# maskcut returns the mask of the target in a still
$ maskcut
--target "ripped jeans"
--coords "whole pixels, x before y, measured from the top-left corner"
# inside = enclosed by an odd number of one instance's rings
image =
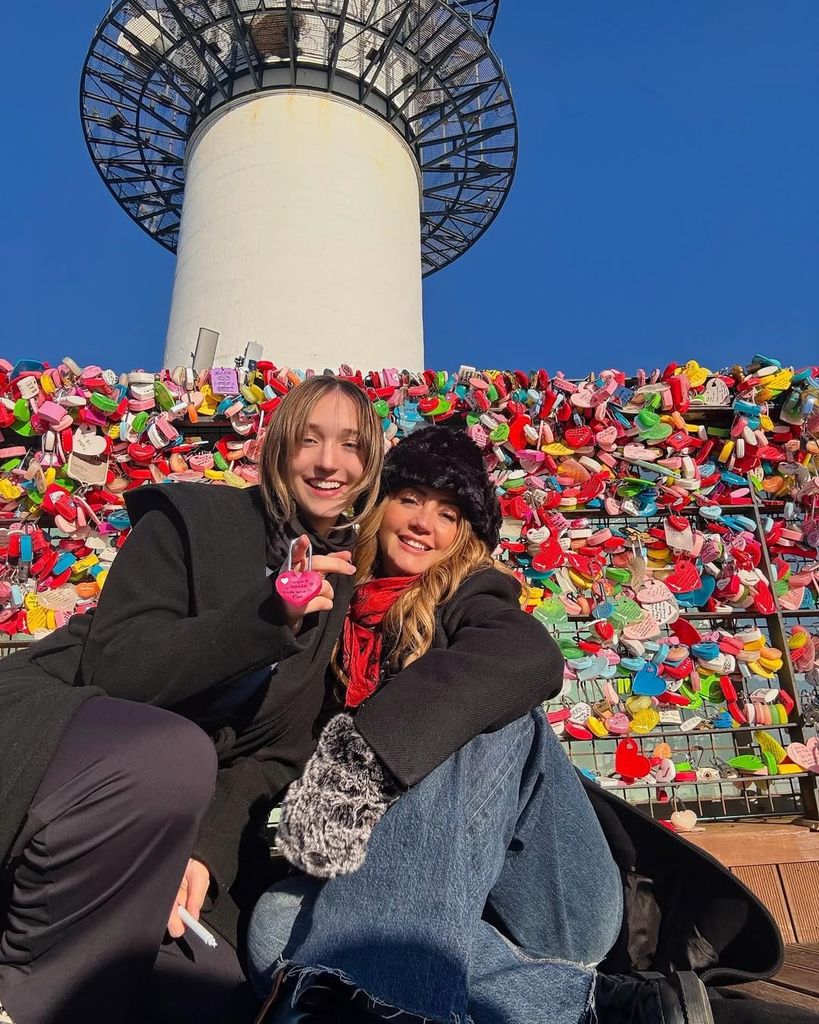
[[[300,969],[306,979],[316,972],[337,974],[365,992],[375,1004],[386,1004],[425,1020],[453,1024],[579,1024],[587,1018],[593,999],[595,968],[617,939],[622,917],[621,881],[596,817],[575,772],[540,708],[494,734],[481,734],[398,799],[373,832],[365,865],[358,871],[326,882],[294,875],[267,892],[256,906],[249,930],[248,957],[253,983],[260,995],[266,995],[278,970]]]

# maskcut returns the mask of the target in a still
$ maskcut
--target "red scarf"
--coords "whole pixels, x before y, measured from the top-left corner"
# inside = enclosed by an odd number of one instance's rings
[[[348,679],[346,707],[350,708],[357,707],[376,690],[380,680],[383,632],[382,627],[384,618],[396,601],[419,577],[417,576],[378,578],[357,587],[344,622],[342,664]]]

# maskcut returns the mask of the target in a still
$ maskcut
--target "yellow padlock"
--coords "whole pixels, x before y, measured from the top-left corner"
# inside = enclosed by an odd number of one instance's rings
[[[645,695],[635,695],[633,694],[626,699],[626,708],[630,715],[634,716],[652,707],[652,703],[651,698]]]
[[[22,489],[13,484],[8,478],[0,479],[0,497],[6,501],[10,501],[18,499],[23,493]]]
[[[567,456],[575,454],[574,450],[560,442],[553,442],[544,446],[540,449],[545,453],[554,456]]]
[[[27,623],[29,631],[33,633],[38,630],[47,628],[47,610],[38,606],[27,612]]]
[[[98,564],[100,558],[92,553],[76,561],[71,568],[71,577],[79,576],[83,575],[94,566]]]
[[[96,576],[95,581],[99,590],[102,590],[108,574],[108,570],[104,570]]]
[[[753,639],[743,643],[743,645],[746,650],[753,651],[760,651],[766,644],[765,636],[761,635]]]
[[[772,755],[779,765],[786,757],[786,749],[775,739],[771,733],[764,731],[755,731],[753,735],[755,740],[763,751]]]
[[[38,595],[32,591],[24,596],[24,605],[27,610],[31,611],[41,606],[40,605]]]
[[[645,735],[651,732],[660,722],[660,716],[658,711],[652,707],[645,710],[640,711],[633,717],[631,725],[632,731],[640,735]]]
[[[609,732],[603,721],[595,716],[591,716],[586,723],[588,729],[598,738],[603,738],[608,736]]]
[[[568,575],[575,586],[579,589],[587,589],[591,587],[593,582],[591,578],[573,569],[568,569]]]
[[[241,489],[250,486],[248,482],[244,480],[231,470],[228,469],[223,472],[223,479],[226,484],[233,487]]]
[[[723,463],[727,463],[733,453],[734,447],[734,440],[729,440],[724,443],[717,460]]]
[[[199,416],[214,416],[218,403],[215,401],[212,389],[209,384],[203,384],[200,390],[202,397],[202,401],[197,410]]]
[[[787,368],[783,368],[776,373],[764,379],[764,384],[767,389],[778,392],[786,390],[790,387],[793,377],[793,372]]]
[[[257,405],[261,403],[265,400],[263,390],[256,385],[250,384],[252,385],[243,385],[241,388],[241,392],[244,398],[252,405]]]
[[[778,774],[783,775],[790,775],[802,773],[804,770],[801,766],[791,763],[782,763],[778,765]]]
[[[710,370],[699,365],[696,360],[689,360],[684,366],[683,371],[689,379],[690,385],[694,388],[699,388],[704,385],[708,377],[712,375]]]

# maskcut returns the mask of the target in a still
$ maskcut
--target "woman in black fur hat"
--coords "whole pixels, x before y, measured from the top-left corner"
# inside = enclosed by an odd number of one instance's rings
[[[612,946],[620,929],[622,900],[618,873],[591,805],[541,710],[518,719],[508,700],[528,688],[533,708],[560,691],[563,659],[545,629],[520,610],[518,582],[490,558],[499,541],[500,509],[478,449],[465,435],[436,426],[413,433],[389,454],[384,468],[382,502],[363,525],[355,554],[358,584],[334,660],[338,702],[302,779],[289,788],[277,841],[285,856],[305,874],[288,879],[263,897],[250,926],[249,956],[260,991],[275,985],[264,1020],[275,1024],[386,1019],[576,1024],[591,1007],[596,965]],[[447,710],[412,730],[417,702],[445,692]],[[392,696],[389,723],[384,720],[387,693]]]
[[[501,525],[498,504],[477,448],[463,435],[438,427],[415,432],[390,453],[384,466],[382,502],[363,526],[355,556],[358,584],[336,653],[331,719],[301,780],[290,788],[284,806],[278,845],[300,872],[266,893],[250,921],[249,955],[260,997],[272,989],[262,1019],[266,1024],[320,1024],[374,1020],[506,1024],[754,1024],[771,1020],[806,1024],[814,1015],[748,998],[721,999],[722,987],[771,977],[782,962],[782,942],[775,924],[759,900],[713,858],[572,768],[539,707],[516,720],[513,702],[548,700],[561,687],[561,658],[549,635],[519,609],[517,582],[491,561]],[[419,703],[436,711],[418,717]]]

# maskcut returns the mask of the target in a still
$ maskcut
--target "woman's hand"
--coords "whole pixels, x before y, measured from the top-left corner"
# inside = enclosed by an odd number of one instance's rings
[[[167,930],[170,936],[175,939],[182,937],[186,929],[179,916],[177,909],[181,904],[192,916],[198,920],[204,900],[210,885],[210,875],[207,866],[191,858],[188,863],[177,895],[168,920]]]
[[[322,586],[320,591],[307,605],[298,607],[289,603],[280,595],[286,621],[295,636],[299,631],[304,617],[315,612],[329,611],[333,608],[334,590],[326,577],[333,573],[344,575],[353,575],[356,570],[352,562],[352,553],[346,550],[329,555],[313,555],[312,566],[308,566],[307,554],[309,541],[306,535],[301,535],[293,548],[291,569],[296,572],[304,572],[311,568],[322,577]]]

